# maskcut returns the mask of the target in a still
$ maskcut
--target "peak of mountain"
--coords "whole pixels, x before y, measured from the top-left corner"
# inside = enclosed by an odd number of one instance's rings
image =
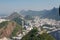
[[[7,17],[7,18],[11,20],[18,17],[22,17],[23,16],[17,13],[18,12],[13,12],[12,14]]]
[[[60,20],[59,11],[59,9],[57,8],[53,8],[53,9],[48,11],[48,12],[45,13],[45,15],[43,15],[45,19],[46,18],[58,20]]]

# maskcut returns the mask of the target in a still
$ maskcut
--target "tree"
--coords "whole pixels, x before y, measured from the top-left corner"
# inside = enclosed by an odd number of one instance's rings
[[[50,34],[44,33],[40,35],[39,33],[38,35],[38,30],[35,28],[31,30],[28,34],[24,36],[21,40],[55,40],[55,38],[53,38]]]

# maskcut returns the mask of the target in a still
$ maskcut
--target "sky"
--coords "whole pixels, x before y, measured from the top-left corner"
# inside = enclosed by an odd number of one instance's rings
[[[25,10],[34,10],[38,11],[39,10],[40,11],[45,9],[49,9],[48,10],[53,8],[54,7],[58,8],[60,4],[60,0],[0,0],[0,15],[5,14],[3,15],[8,14],[9,14],[16,11],[17,12],[19,12],[24,9]]]

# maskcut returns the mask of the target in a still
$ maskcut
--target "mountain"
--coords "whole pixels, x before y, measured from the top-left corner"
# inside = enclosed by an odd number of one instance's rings
[[[54,9],[48,10],[37,11],[29,10],[25,11],[25,10],[20,11],[21,14],[24,15],[37,16],[41,17],[42,18],[47,18],[51,19],[60,20],[59,12],[59,8],[54,8],[56,7],[52,8]]]
[[[36,16],[42,15],[45,11],[46,10],[40,11],[36,11],[30,10],[24,11],[26,10],[22,10],[19,12],[23,15],[25,15]]]
[[[22,15],[20,15],[16,12],[13,12],[12,14],[7,17],[7,19],[10,19],[11,20],[18,17],[22,17]]]
[[[19,13],[15,12],[13,13],[7,17],[5,18],[10,20],[11,21],[7,21],[0,23],[0,38],[3,37],[11,37],[16,36],[20,33],[22,33],[22,20],[23,16],[18,14]]]
[[[47,12],[45,12],[45,13],[42,17],[51,19],[60,20],[59,12],[58,8],[53,8],[53,9]]]
[[[16,36],[20,33],[22,32],[22,26],[13,21],[8,21],[0,23],[1,24],[0,27],[0,38],[5,37],[11,37]]]
[[[22,20],[24,19],[17,17],[15,18],[13,18],[12,21],[14,21],[20,25],[22,25]]]
[[[14,21],[20,25],[22,25],[22,22],[23,18],[22,20],[23,16],[16,12],[13,12],[12,14],[5,18],[10,20],[13,21]]]
[[[26,20],[33,20],[35,18],[33,16],[27,15],[24,17]]]

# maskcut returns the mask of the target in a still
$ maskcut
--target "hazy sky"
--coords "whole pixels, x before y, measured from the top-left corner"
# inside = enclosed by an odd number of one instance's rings
[[[18,12],[24,9],[27,10],[39,10],[48,9],[52,9],[54,7],[59,7],[60,1],[60,0],[0,0],[0,15],[3,14],[8,14],[13,12],[16,11]]]

